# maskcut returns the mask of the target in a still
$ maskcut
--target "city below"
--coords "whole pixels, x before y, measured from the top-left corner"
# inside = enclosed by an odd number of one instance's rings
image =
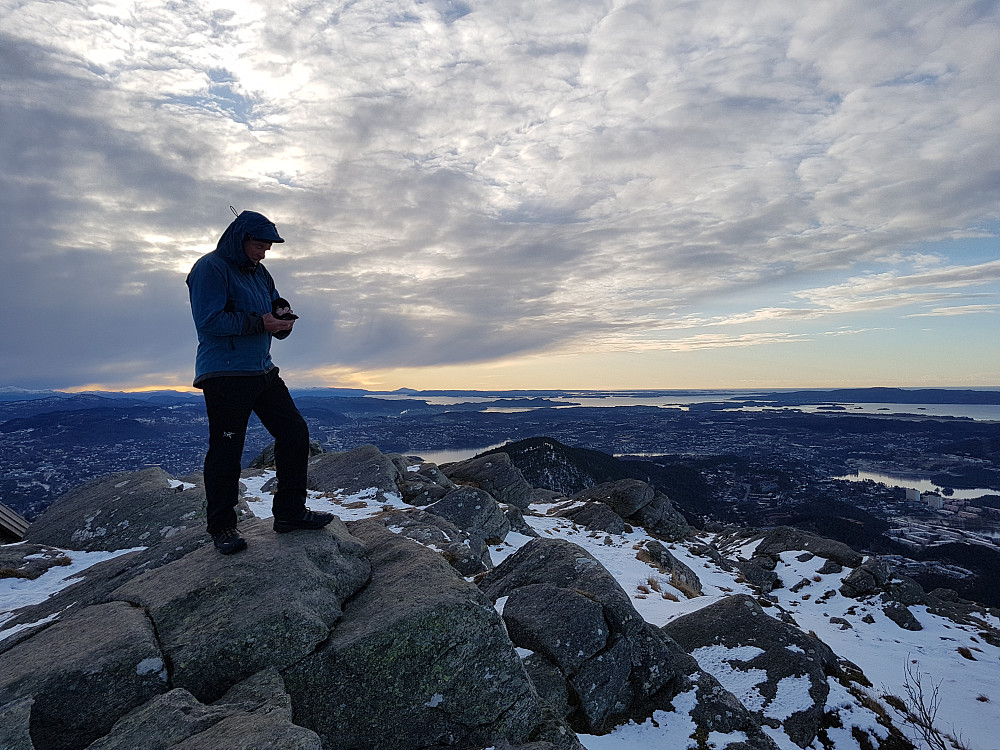
[[[365,444],[439,463],[462,459],[496,446],[544,436],[568,447],[602,452],[634,476],[643,477],[667,494],[694,525],[796,526],[845,542],[859,551],[894,556],[905,568],[938,585],[962,590],[971,597],[1000,607],[1000,586],[975,572],[986,563],[1000,565],[1000,390],[854,389],[849,391],[523,392],[401,392],[377,394],[349,390],[308,389],[292,392],[314,438],[327,451],[343,451]],[[199,472],[207,445],[207,422],[200,394],[174,392],[73,394],[0,389],[0,502],[31,521],[62,493],[92,478],[156,464],[178,478]],[[253,417],[247,437],[243,463],[249,463],[272,439]]]

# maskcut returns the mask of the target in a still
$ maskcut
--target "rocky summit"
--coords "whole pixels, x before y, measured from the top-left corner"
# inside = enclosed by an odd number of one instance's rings
[[[24,542],[0,547],[0,608],[0,747],[4,750],[312,749],[343,750],[690,748],[725,750],[904,750],[918,737],[907,687],[930,660],[938,670],[923,680],[962,680],[944,705],[953,724],[934,731],[979,739],[996,716],[1000,695],[989,695],[1000,655],[998,614],[944,590],[926,592],[883,560],[797,529],[694,529],[653,484],[604,471],[600,482],[535,486],[524,477],[583,476],[562,458],[548,475],[536,451],[525,465],[501,451],[443,467],[366,446],[342,453],[316,453],[310,463],[310,507],[336,512],[338,519],[323,530],[275,535],[268,515],[274,474],[266,451],[244,472],[240,530],[249,547],[235,556],[219,555],[204,532],[204,495],[198,476],[176,479],[155,468],[96,479],[64,495],[32,525]],[[44,584],[47,592],[22,606],[4,606],[2,594]],[[960,700],[970,702],[979,723],[967,723]]]

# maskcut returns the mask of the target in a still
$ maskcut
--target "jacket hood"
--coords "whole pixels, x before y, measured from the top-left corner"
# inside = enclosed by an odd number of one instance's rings
[[[242,248],[244,239],[247,235],[271,242],[284,242],[278,234],[274,223],[261,214],[253,211],[243,211],[234,220],[225,231],[217,243],[216,252],[241,267],[251,267],[255,265],[246,255]]]

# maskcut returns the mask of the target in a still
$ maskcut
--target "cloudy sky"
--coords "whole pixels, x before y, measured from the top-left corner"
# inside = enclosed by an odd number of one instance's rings
[[[301,317],[292,336],[271,349],[289,384],[399,388],[648,388],[883,385],[1000,386],[1000,73],[1000,5],[995,1],[594,0],[129,0],[0,0],[0,290],[5,306],[0,385],[53,388],[187,386],[192,380],[195,338],[183,279],[195,259],[212,248],[232,217],[229,206],[260,211],[275,221],[286,240],[265,263]]]

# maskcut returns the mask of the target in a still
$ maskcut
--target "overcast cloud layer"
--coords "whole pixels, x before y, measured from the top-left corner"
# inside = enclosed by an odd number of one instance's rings
[[[193,368],[194,340],[183,275],[231,221],[230,205],[267,214],[287,241],[265,262],[301,317],[292,338],[275,346],[275,358],[296,384],[471,387],[649,387],[772,384],[1000,384],[1000,356],[994,339],[1000,302],[1000,82],[1000,9],[997,2],[736,2],[447,0],[78,2],[0,0],[0,289],[7,312],[0,383],[31,387],[188,385]]]

